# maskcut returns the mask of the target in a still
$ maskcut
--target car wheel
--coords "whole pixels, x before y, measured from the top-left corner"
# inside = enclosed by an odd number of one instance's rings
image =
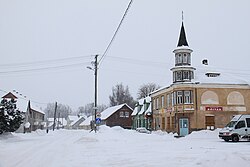
[[[224,141],[229,142],[229,139],[224,139]]]
[[[239,139],[238,135],[233,135],[232,138],[233,143],[234,142],[238,142],[239,140]]]

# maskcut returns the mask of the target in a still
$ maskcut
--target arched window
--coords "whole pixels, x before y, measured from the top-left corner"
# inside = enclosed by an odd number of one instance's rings
[[[240,92],[234,91],[230,93],[229,94],[227,98],[227,104],[232,105],[242,105],[246,104],[244,102],[244,98]]]
[[[201,103],[204,104],[219,104],[219,100],[218,96],[215,92],[211,91],[207,91],[203,93],[201,97]]]
[[[190,66],[191,64],[191,55],[189,54],[188,53],[187,62]]]
[[[184,54],[183,57],[183,63],[186,64],[188,63],[187,58],[187,54]]]
[[[190,80],[190,78],[189,71],[183,71],[183,79],[186,80]]]
[[[181,64],[182,62],[182,55],[180,53],[178,56],[178,64]]]

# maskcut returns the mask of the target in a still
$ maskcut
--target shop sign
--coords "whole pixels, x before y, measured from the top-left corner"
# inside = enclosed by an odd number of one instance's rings
[[[208,111],[223,111],[223,107],[220,107],[216,106],[214,107],[205,107],[205,110]]]

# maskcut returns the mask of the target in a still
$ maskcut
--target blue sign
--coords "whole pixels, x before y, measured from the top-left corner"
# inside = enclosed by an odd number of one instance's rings
[[[100,124],[101,122],[101,118],[96,118],[96,124]]]

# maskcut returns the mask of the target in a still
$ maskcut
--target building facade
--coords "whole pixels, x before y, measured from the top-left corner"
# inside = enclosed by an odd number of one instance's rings
[[[143,127],[149,130],[153,129],[152,128],[152,114],[151,99],[148,95],[146,98],[141,99],[137,102],[132,114],[131,113],[132,119],[132,123],[133,121],[132,128],[133,129],[134,129],[138,128]]]
[[[171,69],[173,76],[173,83],[156,91],[151,94],[153,115],[153,130],[162,130],[170,132],[177,132],[180,136],[184,136],[195,130],[222,128],[229,122],[234,115],[241,114],[250,114],[250,88],[249,84],[243,81],[235,79],[230,75],[229,78],[227,75],[220,72],[213,72],[216,70],[210,68],[208,64],[208,60],[203,60],[202,68],[197,73],[196,69],[192,65],[191,60],[193,51],[189,46],[187,41],[183,22],[182,22],[180,34],[177,47],[173,52],[175,57],[175,66]]]

